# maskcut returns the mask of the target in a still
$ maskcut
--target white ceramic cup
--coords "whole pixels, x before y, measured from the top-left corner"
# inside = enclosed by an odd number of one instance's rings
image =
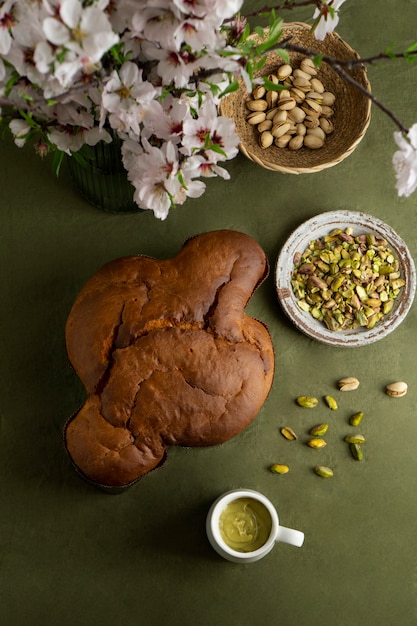
[[[216,552],[225,559],[237,563],[251,563],[259,560],[266,556],[273,548],[276,542],[283,542],[294,546],[301,547],[304,541],[304,534],[300,531],[280,526],[277,511],[271,501],[262,494],[256,491],[248,489],[237,489],[225,493],[218,498],[212,505],[208,513],[206,520],[206,531],[209,542]],[[269,536],[263,545],[258,549],[248,552],[241,552],[233,549],[226,544],[221,535],[219,523],[222,511],[232,502],[241,498],[248,498],[256,500],[263,504],[269,513],[271,520],[271,530]]]

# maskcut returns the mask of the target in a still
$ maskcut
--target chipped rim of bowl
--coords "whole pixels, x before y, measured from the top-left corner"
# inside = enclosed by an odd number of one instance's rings
[[[416,288],[416,272],[413,259],[405,242],[389,225],[370,215],[357,211],[340,210],[321,213],[311,218],[299,226],[287,239],[280,251],[276,265],[275,277],[278,300],[285,314],[302,333],[322,343],[339,347],[359,347],[378,341],[396,329],[405,318],[412,305]],[[394,302],[394,307],[388,316],[371,329],[362,328],[343,331],[330,331],[323,323],[313,318],[309,312],[302,311],[298,306],[291,284],[291,274],[294,267],[294,256],[296,252],[303,252],[311,241],[328,234],[332,229],[339,228],[344,229],[348,227],[353,228],[353,234],[372,233],[385,239],[400,261],[401,273],[406,282],[401,294]]]

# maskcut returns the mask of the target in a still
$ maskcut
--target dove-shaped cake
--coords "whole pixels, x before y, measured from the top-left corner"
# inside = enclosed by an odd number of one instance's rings
[[[85,387],[87,396],[85,403],[67,422],[64,433],[66,449],[77,470],[89,481],[105,487],[127,487],[164,462],[169,446],[212,446],[226,441],[238,434],[254,420],[268,395],[274,375],[274,351],[269,333],[264,324],[245,314],[245,308],[254,291],[268,274],[268,263],[265,253],[254,239],[243,233],[230,230],[218,230],[198,235],[188,240],[173,259],[159,260],[141,255],[127,256],[110,262],[95,273],[82,289],[72,307],[66,325],[66,343],[69,360]]]

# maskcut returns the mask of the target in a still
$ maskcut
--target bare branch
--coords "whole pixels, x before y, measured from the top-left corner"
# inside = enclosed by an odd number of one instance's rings
[[[338,59],[327,55],[320,55],[321,60],[331,67],[339,76],[352,85],[367,97],[397,125],[401,132],[407,134],[408,130],[392,111],[381,102],[368,90],[360,83],[353,78],[346,70],[351,70],[357,67],[372,63],[377,60],[392,59],[391,55],[381,53],[381,54],[366,58],[356,58],[345,60]],[[301,53],[312,58],[318,56],[319,52],[291,43],[291,36],[277,43],[276,49],[280,49],[279,48]],[[394,58],[406,58],[405,53],[398,53]]]

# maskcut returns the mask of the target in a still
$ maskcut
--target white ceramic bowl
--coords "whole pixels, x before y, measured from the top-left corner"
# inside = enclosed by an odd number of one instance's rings
[[[356,347],[366,345],[381,339],[396,329],[406,316],[413,302],[416,286],[416,274],[414,262],[405,243],[391,227],[376,218],[361,212],[349,211],[332,211],[322,213],[304,222],[288,238],[281,250],[277,261],[275,274],[277,295],[282,308],[286,315],[301,332],[318,341],[329,345],[341,347]],[[300,310],[291,285],[291,277],[294,266],[294,257],[297,252],[302,253],[311,241],[327,235],[335,228],[345,229],[349,227],[353,229],[353,235],[368,233],[384,238],[399,260],[401,276],[405,279],[405,285],[396,299],[391,312],[371,329],[363,327],[353,330],[336,331],[328,329],[322,321],[314,319],[310,313]]]

